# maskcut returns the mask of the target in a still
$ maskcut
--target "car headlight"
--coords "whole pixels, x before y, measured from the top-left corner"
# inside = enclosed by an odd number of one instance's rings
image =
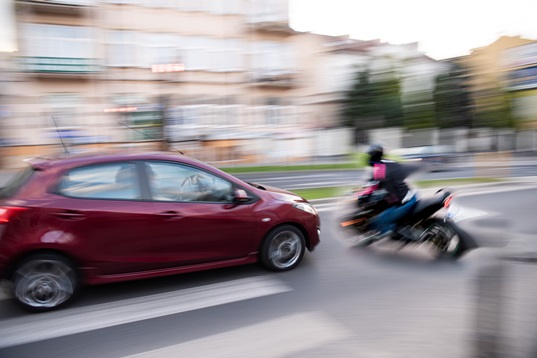
[[[297,202],[293,204],[293,207],[298,209],[309,213],[313,215],[317,215],[317,211],[311,204],[302,202]]]

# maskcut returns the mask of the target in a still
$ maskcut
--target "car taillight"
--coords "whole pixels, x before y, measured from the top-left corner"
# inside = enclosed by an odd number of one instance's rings
[[[0,224],[3,224],[7,223],[18,213],[25,210],[25,208],[19,207],[12,207],[0,206]]]

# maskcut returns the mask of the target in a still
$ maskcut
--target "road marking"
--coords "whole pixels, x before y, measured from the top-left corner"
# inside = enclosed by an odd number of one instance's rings
[[[224,304],[291,291],[292,289],[280,281],[266,276],[241,279],[222,283],[129,299],[86,307],[60,310],[55,312],[51,312],[5,320],[0,327],[0,348],[8,347],[23,344],[125,324]]]
[[[334,320],[318,312],[311,312],[307,313],[301,313],[256,324],[175,345],[133,355],[123,358],[167,358],[171,357],[238,358],[265,358],[290,357],[297,353],[351,337],[351,332]]]
[[[488,194],[497,194],[503,192],[508,192],[521,190],[536,189],[537,187],[535,184],[528,183],[520,184],[516,183],[512,186],[506,187],[499,185],[492,187],[477,187],[473,188],[471,187],[467,187],[458,191],[456,187],[453,191],[456,196],[472,196]]]

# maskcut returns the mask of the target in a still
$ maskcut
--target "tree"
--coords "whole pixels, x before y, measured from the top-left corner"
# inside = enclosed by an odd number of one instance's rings
[[[466,127],[473,127],[472,103],[470,94],[465,83],[464,71],[458,65],[452,64],[452,68],[448,73],[442,74],[436,77],[434,93],[434,106],[436,121],[436,126],[441,128]]]
[[[376,92],[374,98],[377,115],[384,119],[384,126],[386,127],[403,126],[403,112],[401,100],[400,85],[399,81],[393,72],[383,74],[384,79],[374,83],[374,91]]]
[[[351,88],[346,94],[342,110],[342,124],[355,128],[355,143],[367,141],[365,134],[367,130],[389,126],[398,126],[402,124],[403,120],[403,114],[400,95],[400,84],[398,79],[393,73],[375,74],[375,81],[371,80],[371,74],[369,70],[356,71],[355,79]]]
[[[512,127],[514,123],[512,116],[510,102],[508,95],[501,88],[490,86],[487,90],[482,92],[476,99],[476,106],[475,127],[503,128]]]
[[[406,94],[404,102],[404,125],[407,130],[431,128],[435,126],[434,117],[435,117],[434,108],[434,104],[431,98],[430,91],[416,91]]]

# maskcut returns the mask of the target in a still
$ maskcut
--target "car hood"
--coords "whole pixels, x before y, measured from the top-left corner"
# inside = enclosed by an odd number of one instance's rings
[[[290,202],[307,202],[307,200],[300,196],[292,192],[283,189],[270,186],[253,183],[248,183],[258,189],[263,191],[270,195],[273,199],[281,201]]]

